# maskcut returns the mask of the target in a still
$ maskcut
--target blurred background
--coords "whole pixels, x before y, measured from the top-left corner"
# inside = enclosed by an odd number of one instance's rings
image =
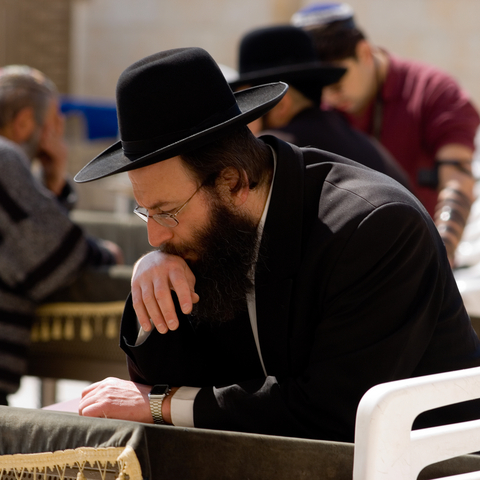
[[[121,72],[138,59],[161,50],[180,47],[198,46],[206,49],[217,62],[236,69],[238,42],[248,30],[267,25],[288,23],[293,13],[312,2],[297,0],[0,0],[0,65],[26,64],[41,70],[56,83],[62,95],[62,107],[67,119],[67,138],[69,149],[69,170],[72,177],[90,160],[116,140],[117,128],[115,105],[115,86]],[[479,29],[480,5],[479,0],[348,0],[356,13],[356,21],[374,43],[398,55],[431,63],[450,73],[471,95],[476,105],[480,107],[480,33]],[[94,183],[77,185],[79,212],[96,211],[111,214],[96,220],[97,224],[104,227],[110,220],[112,211],[116,215],[129,215],[134,207],[127,176],[118,175]],[[11,405],[37,408],[41,382],[35,377],[26,377],[19,392],[10,399]],[[88,382],[64,381],[56,384],[56,401],[77,397]],[[143,230],[135,235],[145,241]]]
[[[202,46],[220,63],[235,69],[237,61],[236,55],[239,39],[248,30],[266,25],[288,23],[293,12],[313,2],[297,0],[134,0],[0,0],[0,64],[23,63],[38,68],[54,80],[62,93],[69,96],[64,103],[64,110],[68,115],[68,138],[70,145],[70,170],[73,175],[89,160],[115,140],[116,120],[114,108],[115,86],[120,73],[134,61],[161,50],[189,46]],[[356,13],[357,23],[367,32],[373,42],[399,55],[429,62],[452,74],[480,106],[480,63],[477,58],[480,47],[480,33],[478,27],[480,4],[477,0],[349,0]],[[113,179],[78,186],[79,208],[121,211],[130,209],[128,180],[119,175]]]

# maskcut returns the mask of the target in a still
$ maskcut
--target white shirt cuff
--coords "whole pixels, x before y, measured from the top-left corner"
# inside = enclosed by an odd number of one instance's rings
[[[177,390],[171,400],[171,416],[173,425],[185,427],[194,427],[193,410],[193,406],[195,398],[200,389],[200,388],[182,386]]]

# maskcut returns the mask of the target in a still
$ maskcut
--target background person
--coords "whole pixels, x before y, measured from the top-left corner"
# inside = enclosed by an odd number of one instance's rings
[[[461,238],[474,197],[473,191],[474,181],[471,166],[474,149],[474,138],[480,122],[479,116],[469,97],[449,75],[430,65],[400,58],[368,41],[363,31],[355,24],[351,7],[346,4],[321,3],[308,6],[292,16],[292,24],[303,28],[312,36],[319,59],[347,69],[347,73],[337,83],[324,88],[323,97],[325,104],[343,113],[350,123],[360,130],[377,138],[404,168],[410,177],[414,192],[434,219],[453,265],[455,250]]]
[[[39,71],[27,66],[12,65],[0,69],[0,323],[0,404],[7,404],[7,395],[16,391],[21,377],[26,371],[30,331],[36,306],[46,297],[75,279],[81,270],[88,265],[97,266],[114,264],[122,261],[122,252],[115,244],[86,237],[80,228],[69,220],[68,211],[73,205],[75,196],[66,176],[67,149],[63,139],[64,121],[59,112],[58,95],[54,84]],[[38,159],[42,166],[43,182],[38,181],[31,172],[32,159]]]
[[[239,76],[229,83],[233,89],[239,89],[274,81],[282,81],[288,84],[289,88],[279,103],[249,126],[255,135],[271,134],[299,146],[314,146],[347,157],[392,177],[410,189],[408,176],[388,152],[376,142],[371,141],[366,135],[352,128],[339,112],[319,110],[323,87],[338,81],[345,72],[344,69],[323,64],[318,61],[310,37],[302,30],[289,25],[282,25],[256,29],[247,33],[241,40],[238,53],[239,63],[238,68]]]
[[[213,59],[201,48],[183,48],[160,52],[140,60],[123,71],[116,88],[121,140],[91,161],[74,178],[83,183],[127,170],[138,206],[137,211],[147,222],[149,244],[159,249],[137,261],[131,291],[122,319],[121,345],[128,356],[131,381],[110,378],[86,388],[78,408],[82,415],[228,430],[353,442],[356,409],[361,396],[373,385],[391,380],[480,365],[480,344],[464,308],[442,242],[432,220],[416,198],[394,180],[348,159],[317,149],[300,148],[272,136],[256,138],[246,126],[278,103],[287,89],[284,83],[272,83],[233,93]],[[417,422],[418,426],[480,416],[479,403],[429,413]]]

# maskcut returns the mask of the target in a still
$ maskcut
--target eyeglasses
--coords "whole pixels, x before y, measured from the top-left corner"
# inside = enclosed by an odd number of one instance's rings
[[[202,186],[202,184],[192,195],[190,198],[173,213],[164,212],[150,215],[146,208],[137,206],[134,210],[134,212],[138,217],[147,222],[149,217],[153,219],[159,224],[165,227],[172,228],[176,227],[179,223],[177,216],[184,208],[188,204],[195,194],[199,191]]]

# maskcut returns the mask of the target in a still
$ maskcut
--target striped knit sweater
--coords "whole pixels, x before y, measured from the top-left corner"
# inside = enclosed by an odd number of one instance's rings
[[[90,239],[86,238],[81,229],[71,222],[65,210],[53,194],[36,180],[31,173],[28,160],[19,146],[0,136],[0,391],[11,393],[18,388],[20,377],[26,372],[27,362],[26,356],[30,337],[30,330],[36,305],[46,297],[73,280],[86,264],[113,263],[112,258]]]

